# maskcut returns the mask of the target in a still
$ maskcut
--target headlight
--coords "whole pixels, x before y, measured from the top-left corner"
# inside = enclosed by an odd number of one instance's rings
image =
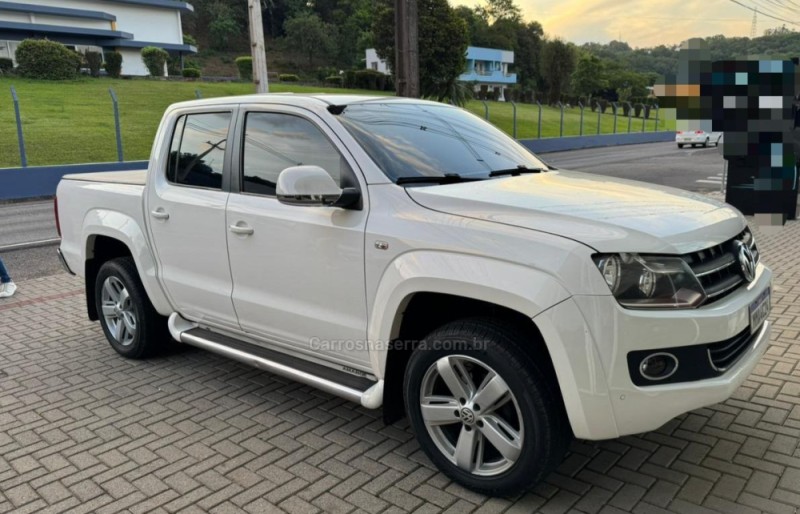
[[[594,261],[611,291],[621,305],[630,308],[693,308],[699,306],[706,298],[703,288],[687,263],[679,257],[631,254],[600,254],[593,256]]]

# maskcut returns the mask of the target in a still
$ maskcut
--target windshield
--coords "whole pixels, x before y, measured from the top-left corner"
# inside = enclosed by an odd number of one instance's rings
[[[441,177],[452,173],[467,178],[488,178],[492,171],[520,168],[543,169],[548,167],[523,146],[490,124],[463,110],[444,105],[397,103],[369,103],[349,105],[339,117],[340,121],[390,179],[394,181],[402,177]]]

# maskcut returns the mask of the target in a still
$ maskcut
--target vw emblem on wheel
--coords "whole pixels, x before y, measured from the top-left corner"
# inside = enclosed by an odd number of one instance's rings
[[[755,259],[749,247],[745,244],[739,241],[737,241],[738,248],[737,253],[738,260],[744,277],[747,282],[751,282],[755,277],[756,264]]]
[[[474,413],[471,409],[467,408],[462,408],[460,412],[460,416],[463,423],[470,425],[474,423],[475,419]]]

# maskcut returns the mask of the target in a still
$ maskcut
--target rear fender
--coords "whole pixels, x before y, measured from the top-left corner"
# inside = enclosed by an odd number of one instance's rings
[[[105,236],[119,241],[127,246],[133,258],[145,289],[151,302],[157,311],[163,315],[170,315],[173,310],[157,279],[157,269],[156,262],[148,245],[148,241],[139,223],[132,217],[120,212],[106,209],[94,209],[86,213],[83,224],[82,239],[85,243],[83,250],[83,262],[93,258],[94,239],[98,236]]]

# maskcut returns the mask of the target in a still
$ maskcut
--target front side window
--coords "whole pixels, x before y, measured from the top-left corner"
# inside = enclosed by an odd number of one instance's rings
[[[221,189],[226,145],[231,117],[231,113],[202,113],[182,116],[177,122],[171,145],[167,169],[167,179],[173,183],[183,185],[216,189]]]
[[[475,116],[460,109],[444,105],[366,102],[348,106],[339,116],[340,121],[390,179],[395,180],[402,177],[426,176],[439,177],[450,174],[471,178],[488,178],[492,171],[514,169],[521,167],[542,169],[547,167],[535,155],[494,126]]]
[[[337,150],[320,129],[307,119],[295,115],[276,113],[249,113],[246,118],[242,165],[243,171],[242,192],[274,196],[278,176],[281,171],[289,167],[301,165],[316,165],[328,172],[337,184],[341,184],[342,171],[347,165]]]

